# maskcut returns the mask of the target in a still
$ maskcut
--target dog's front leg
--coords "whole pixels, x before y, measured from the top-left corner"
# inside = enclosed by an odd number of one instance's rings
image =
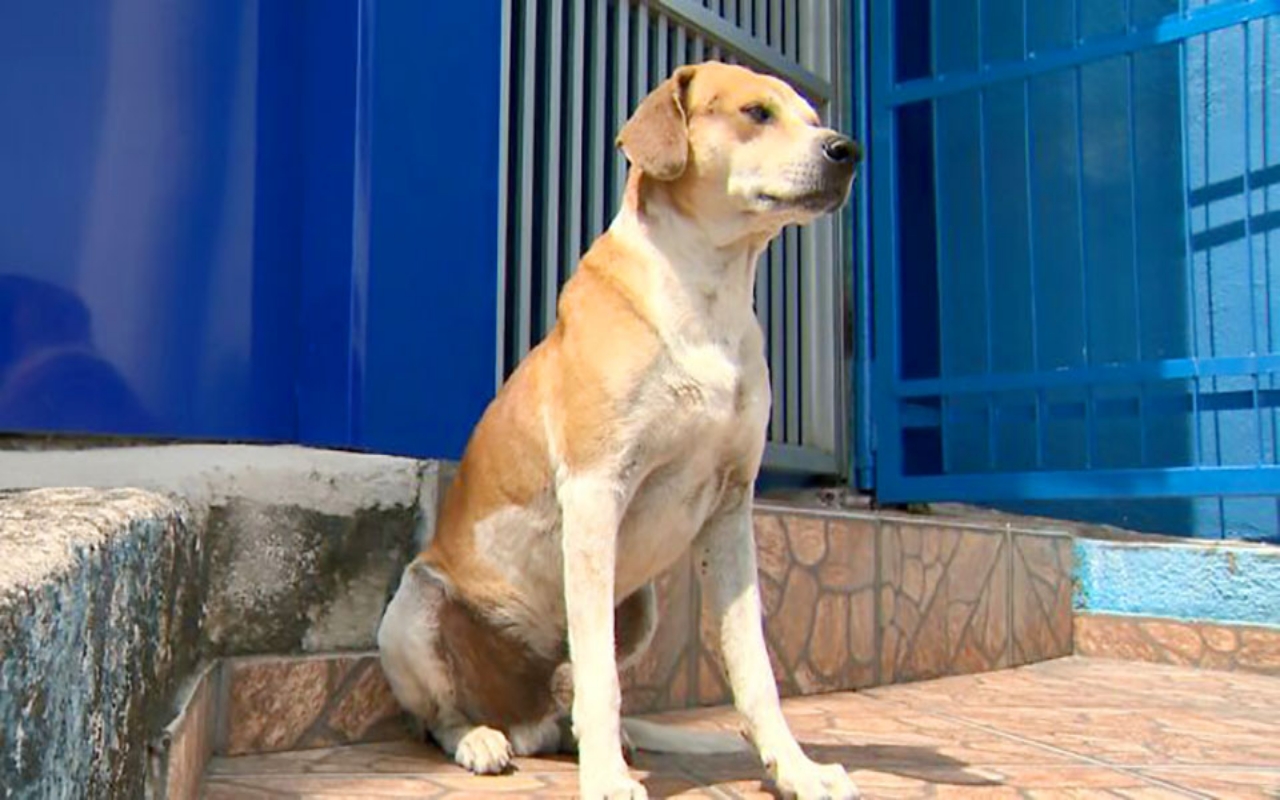
[[[712,519],[700,535],[698,545],[703,561],[703,586],[709,589],[713,610],[718,619],[720,645],[736,707],[745,719],[747,734],[756,747],[767,771],[783,794],[807,800],[811,798],[858,798],[859,792],[842,765],[818,765],[805,755],[789,730],[783,715],[763,636],[762,609],[759,596],[754,538],[751,520],[751,497],[745,491],[742,499]]]
[[[561,508],[566,612],[574,689],[572,719],[579,752],[580,791],[584,798],[646,798],[644,786],[630,778],[622,753],[620,718],[620,691],[614,641],[614,606],[617,536],[621,518],[623,489],[620,485],[607,479],[571,478],[562,484],[558,492]]]

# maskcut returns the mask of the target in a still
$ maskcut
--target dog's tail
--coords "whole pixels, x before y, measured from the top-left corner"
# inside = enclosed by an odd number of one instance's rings
[[[623,730],[631,745],[638,750],[661,753],[675,753],[699,755],[727,754],[749,752],[749,747],[744,740],[734,735],[722,732],[688,730],[634,718],[624,718],[622,722]]]

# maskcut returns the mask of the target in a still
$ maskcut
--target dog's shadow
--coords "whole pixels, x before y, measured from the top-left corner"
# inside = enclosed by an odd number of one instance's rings
[[[945,755],[930,747],[885,744],[857,745],[801,743],[804,751],[818,763],[839,763],[849,771],[866,770],[889,774],[935,786],[992,787],[1003,785],[1003,781],[988,770],[981,770],[961,760]],[[754,754],[680,756],[674,757],[640,753],[636,765],[652,771],[644,781],[651,797],[665,796],[663,791],[669,780],[682,774],[709,785],[732,782],[761,781],[762,788],[777,797],[781,796],[764,776],[762,768]]]

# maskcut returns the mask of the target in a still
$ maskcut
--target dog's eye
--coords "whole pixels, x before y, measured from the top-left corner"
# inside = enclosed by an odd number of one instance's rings
[[[754,123],[762,125],[768,123],[773,117],[772,111],[766,106],[762,104],[750,104],[741,109],[742,113],[752,120]]]

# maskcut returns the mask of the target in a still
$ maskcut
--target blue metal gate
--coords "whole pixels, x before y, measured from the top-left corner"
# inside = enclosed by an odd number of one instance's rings
[[[875,317],[871,419],[877,493],[884,500],[1013,500],[1280,495],[1280,84],[1280,0],[959,0],[869,0],[869,96],[872,295]]]

